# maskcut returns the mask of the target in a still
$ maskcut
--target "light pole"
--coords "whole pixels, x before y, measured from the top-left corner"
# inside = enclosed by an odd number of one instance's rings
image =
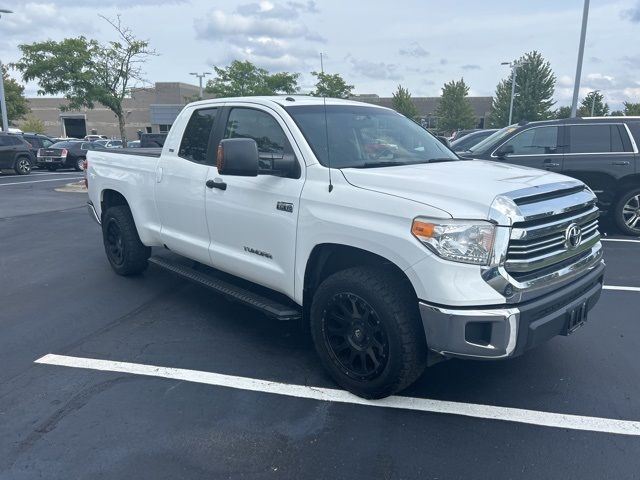
[[[204,72],[200,74],[200,73],[193,72],[189,74],[195,76],[199,79],[199,98],[202,99],[203,97],[203,80],[206,76],[212,74],[209,72]]]
[[[509,65],[512,69],[512,80],[511,95],[510,104],[508,125],[512,124],[513,109],[515,93],[515,89],[517,74],[517,69],[521,66],[527,62],[521,62],[516,61],[512,62],[502,62],[501,65]]]
[[[584,3],[581,33],[579,45],[577,64],[574,88],[571,111],[571,118],[576,117],[577,111],[577,106],[579,91],[583,59],[585,42],[590,0],[585,0]]]
[[[2,125],[3,131],[8,132],[9,125],[8,124],[7,108],[6,103],[4,87],[3,69],[1,59],[0,62],[0,109],[2,112]],[[0,19],[3,13],[13,13],[12,11],[4,9],[0,9]]]
[[[595,116],[594,115],[595,106],[596,96],[600,91],[598,90],[594,90],[592,93],[592,98],[591,113],[591,117]]]

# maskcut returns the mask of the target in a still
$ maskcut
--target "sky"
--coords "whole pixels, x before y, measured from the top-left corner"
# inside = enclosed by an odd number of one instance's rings
[[[140,39],[147,39],[159,54],[145,65],[148,82],[167,81],[198,82],[189,72],[213,72],[213,66],[224,67],[234,59],[247,60],[271,71],[301,72],[300,85],[303,93],[313,89],[314,78],[309,73],[320,68],[319,53],[323,52],[325,72],[341,74],[354,88],[355,93],[388,96],[401,84],[415,96],[438,96],[445,82],[463,77],[470,88],[470,95],[492,96],[498,82],[509,74],[509,68],[500,63],[513,60],[530,51],[537,50],[550,62],[557,78],[555,98],[558,107],[571,103],[582,14],[583,0],[538,0],[534,1],[478,0],[449,1],[435,0],[239,0],[0,0],[0,7],[15,11],[0,18],[0,60],[7,63],[20,59],[18,44],[83,35],[103,41],[115,38],[112,28],[99,14],[112,18],[119,15]],[[591,0],[580,95],[599,89],[613,110],[620,108],[623,101],[640,102],[640,0]],[[26,95],[36,96],[37,84],[27,84]]]

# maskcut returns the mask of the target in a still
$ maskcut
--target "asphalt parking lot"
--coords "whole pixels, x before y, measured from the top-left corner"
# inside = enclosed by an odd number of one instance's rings
[[[0,479],[67,478],[398,478],[525,478],[640,479],[640,241],[621,237],[604,223],[608,286],[585,327],[572,336],[557,338],[519,358],[500,362],[449,361],[434,366],[400,397],[381,403],[359,401],[337,390],[320,366],[297,324],[273,322],[249,309],[228,302],[196,286],[185,283],[152,265],[141,277],[121,278],[111,272],[103,253],[99,228],[87,216],[84,193],[60,193],[53,189],[80,177],[76,172],[34,172],[26,177],[0,174],[0,418]]]

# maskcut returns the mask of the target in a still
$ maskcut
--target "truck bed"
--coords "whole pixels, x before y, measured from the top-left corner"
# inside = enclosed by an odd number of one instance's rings
[[[162,147],[157,147],[153,148],[119,148],[107,149],[108,153],[124,154],[140,156],[155,157],[160,157],[162,151]]]

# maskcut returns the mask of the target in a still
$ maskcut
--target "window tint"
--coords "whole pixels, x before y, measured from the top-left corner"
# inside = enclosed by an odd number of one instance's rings
[[[188,160],[202,163],[206,161],[207,151],[211,132],[213,128],[217,110],[215,107],[210,109],[203,109],[194,111],[186,127],[179,150],[179,156]]]
[[[513,151],[512,155],[538,155],[557,153],[558,139],[558,127],[554,126],[545,127],[531,128],[518,134],[501,147],[502,150],[509,146],[513,147]]]
[[[259,153],[270,153],[279,155],[283,155],[285,151],[285,146],[288,151],[288,142],[283,130],[274,118],[266,112],[245,108],[233,108],[230,113],[225,130],[224,138],[250,138],[256,141]]]
[[[6,146],[8,145],[7,138],[6,136],[2,135],[0,135],[0,146]]]
[[[602,124],[598,125],[581,125],[569,127],[569,153],[593,153],[620,152],[624,151],[622,139],[617,125],[607,125]]]
[[[81,144],[81,150],[93,150],[93,146],[92,144],[88,142],[85,142]]]
[[[41,139],[41,141],[42,147],[46,148],[52,145],[53,143],[53,142],[47,139]]]

